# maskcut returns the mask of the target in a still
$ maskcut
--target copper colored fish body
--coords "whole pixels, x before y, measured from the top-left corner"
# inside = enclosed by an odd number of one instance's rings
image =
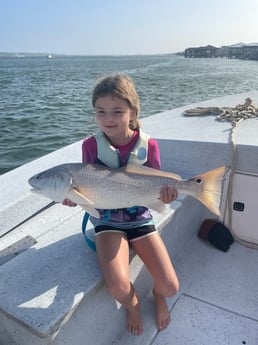
[[[56,166],[40,173],[30,178],[28,182],[32,186],[34,191],[38,192],[56,202],[61,202],[67,198],[83,207],[88,212],[95,217],[99,217],[98,209],[115,209],[136,206],[144,206],[160,212],[165,211],[165,204],[159,199],[161,186],[165,184],[171,185],[177,189],[179,194],[190,195],[197,199],[218,216],[220,213],[221,190],[226,170],[225,166],[213,170],[187,180],[183,180],[177,175],[167,172],[154,169],[139,165],[128,165],[119,169],[111,169],[107,167],[99,165],[82,163],[69,163]]]

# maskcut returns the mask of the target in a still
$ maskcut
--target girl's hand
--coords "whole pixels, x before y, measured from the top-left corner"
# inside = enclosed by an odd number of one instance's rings
[[[69,199],[66,199],[61,203],[66,206],[73,207],[77,206],[78,205]]]
[[[164,202],[165,203],[170,203],[178,198],[178,193],[176,189],[167,185],[163,185],[160,190],[160,200]]]

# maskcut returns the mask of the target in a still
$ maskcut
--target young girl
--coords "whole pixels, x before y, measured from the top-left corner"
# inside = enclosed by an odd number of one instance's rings
[[[165,246],[153,223],[151,211],[139,205],[128,209],[100,210],[100,219],[91,217],[91,221],[95,227],[97,255],[106,285],[111,295],[127,309],[127,327],[132,334],[139,335],[143,332],[143,328],[140,310],[139,299],[129,278],[129,244],[142,260],[153,277],[154,283],[153,292],[156,309],[156,322],[159,330],[166,328],[170,321],[170,316],[166,302],[165,297],[172,296],[178,291],[179,283],[174,269]],[[105,77],[98,82],[93,90],[92,103],[95,110],[97,124],[100,130],[97,134],[84,140],[82,147],[83,162],[103,164],[113,168],[117,168],[129,162],[136,164],[142,164],[160,170],[160,156],[157,142],[141,131],[139,122],[137,118],[139,113],[139,99],[132,80],[127,76],[118,74]],[[177,191],[165,185],[160,188],[160,199],[165,203],[169,203],[177,198]],[[69,200],[64,203],[69,205]]]

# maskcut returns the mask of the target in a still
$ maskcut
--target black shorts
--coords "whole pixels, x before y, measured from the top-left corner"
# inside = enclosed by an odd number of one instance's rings
[[[95,234],[97,235],[101,233],[108,232],[118,232],[123,234],[127,237],[128,241],[132,241],[137,239],[142,238],[154,233],[158,233],[154,225],[150,224],[151,225],[146,225],[141,227],[124,229],[114,227],[106,225],[100,225],[95,227]]]

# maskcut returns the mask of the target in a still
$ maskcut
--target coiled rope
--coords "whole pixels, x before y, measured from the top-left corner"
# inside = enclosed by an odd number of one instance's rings
[[[240,123],[244,120],[253,118],[258,117],[258,107],[252,104],[252,99],[248,97],[245,101],[244,104],[240,104],[234,107],[198,107],[184,111],[183,115],[187,117],[195,116],[210,115],[215,115],[218,121],[227,121],[231,123],[232,127],[230,133],[231,155],[231,169],[229,177],[228,192],[228,227],[232,234],[235,239],[242,244],[250,248],[258,249],[258,244],[252,243],[241,239],[234,231],[232,227],[232,206],[231,208],[233,197],[232,199],[233,187],[233,180],[235,172],[236,154],[236,147],[235,134],[236,130]]]

